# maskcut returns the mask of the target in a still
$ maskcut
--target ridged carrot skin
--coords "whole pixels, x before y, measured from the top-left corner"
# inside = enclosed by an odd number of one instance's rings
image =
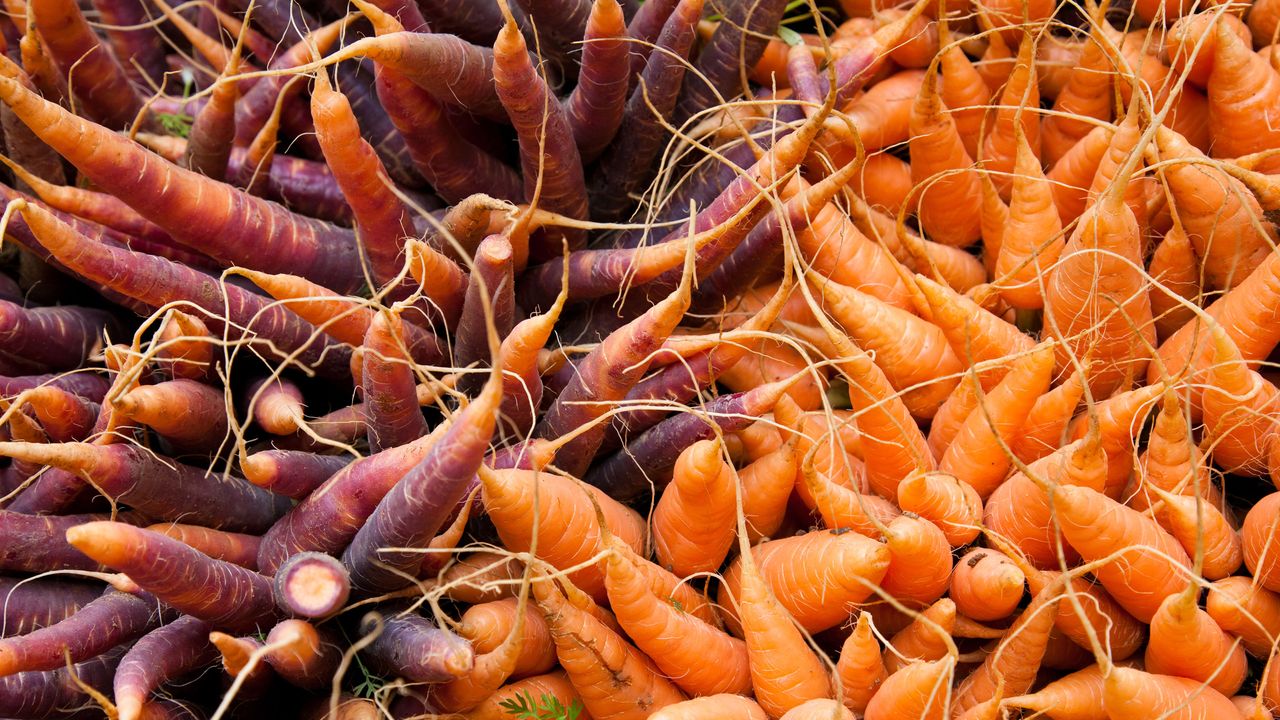
[[[64,650],[69,653],[73,662],[84,662],[116,646],[142,636],[161,624],[162,618],[156,599],[144,594],[138,596],[109,589],[105,594],[62,621],[24,635],[0,640],[0,677],[24,672],[56,670],[65,666]]]
[[[106,314],[92,309],[75,307],[25,308],[17,304],[0,299],[0,340],[3,344],[3,352],[0,357],[9,374],[70,370],[83,364],[105,329],[116,330],[116,322]]]
[[[116,130],[128,127],[142,110],[142,99],[129,81],[120,59],[116,58],[107,45],[100,41],[75,3],[64,0],[39,0],[28,7],[32,22],[37,26],[49,54],[71,78],[76,93],[89,115]]]
[[[318,628],[302,620],[290,619],[277,624],[268,634],[266,640],[267,645],[283,645],[265,654],[266,663],[280,676],[295,686],[310,689],[321,689],[330,686],[341,659],[339,639],[331,628]]]
[[[109,651],[93,658],[74,665],[68,670],[61,662],[56,670],[26,672],[0,678],[0,712],[15,717],[41,718],[53,716],[69,708],[82,707],[92,700],[76,679],[101,693],[108,692],[115,669],[121,658],[120,651]]]
[[[198,526],[173,523],[161,523],[147,527],[148,531],[156,532],[181,542],[215,559],[222,560],[252,570],[257,570],[256,558],[261,539],[255,535],[226,532]]]
[[[437,627],[433,621],[415,613],[387,615],[381,618],[382,632],[362,651],[364,658],[375,667],[396,674],[414,682],[443,682],[462,676],[470,670],[474,663],[474,652],[467,642],[447,630]],[[361,630],[367,634],[375,627],[372,617],[361,623]]]
[[[21,580],[4,576],[0,581],[0,638],[24,635],[44,627],[50,626],[62,621],[102,595],[102,586],[84,582],[51,578]]]
[[[587,163],[594,161],[614,138],[621,124],[627,98],[630,63],[629,54],[633,51],[631,43],[626,42],[627,30],[622,8],[616,0],[594,0],[584,33],[578,83],[565,103],[567,116],[582,162]]]
[[[113,694],[121,720],[137,720],[143,715],[143,705],[164,682],[211,663],[216,657],[217,651],[208,641],[208,635],[212,628],[208,623],[190,616],[184,616],[171,623],[150,632],[136,643],[122,658],[113,681]]]

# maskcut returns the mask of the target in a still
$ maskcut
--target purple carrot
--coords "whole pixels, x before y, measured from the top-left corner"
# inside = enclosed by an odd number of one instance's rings
[[[628,93],[630,43],[626,39],[626,27],[622,9],[616,0],[594,0],[584,38],[578,82],[566,103],[567,116],[583,163],[588,165],[597,158],[614,138],[622,121]]]
[[[534,432],[538,437],[555,439],[608,413],[615,403],[621,400],[643,376],[648,365],[648,356],[662,345],[682,319],[688,308],[695,254],[689,246],[681,283],[671,295],[654,305],[640,317],[609,335],[578,364],[572,379],[542,418]],[[567,473],[580,477],[588,467],[603,439],[607,426],[597,425],[562,448],[557,455],[557,465]]]
[[[353,209],[364,251],[369,260],[374,282],[379,286],[386,284],[399,274],[404,264],[403,251],[404,238],[413,234],[413,222],[409,210],[396,194],[389,176],[373,147],[361,138],[360,129],[346,96],[332,88],[326,73],[317,73],[311,97],[311,110],[321,148],[348,203]]]
[[[143,449],[128,444],[98,445],[83,443],[46,444],[14,443],[0,443],[0,455],[53,465],[90,479],[93,485],[108,496],[156,519],[195,523],[218,529],[250,533],[263,532],[289,507],[288,499],[271,494],[234,477],[225,477],[201,469],[167,461]]]
[[[100,310],[68,306],[44,308],[28,308],[0,299],[0,353],[14,365],[24,365],[33,370],[68,370],[80,367],[100,343],[104,329],[120,330],[110,315]]]
[[[0,570],[11,572],[38,573],[65,569],[74,570],[97,571],[102,569],[100,565],[65,542],[65,530],[79,524],[105,519],[107,515],[71,515],[43,516],[29,515],[8,510],[0,510]],[[134,520],[131,513],[120,518]]]
[[[155,307],[177,300],[189,300],[213,315],[205,320],[215,332],[223,330],[223,323],[214,319],[226,316],[231,323],[270,340],[275,347],[286,352],[300,351],[299,360],[306,364],[317,363],[322,374],[342,377],[348,374],[348,354],[338,345],[328,342],[309,325],[281,307],[271,305],[266,299],[165,259],[95,243],[38,206],[25,203],[18,208],[40,244],[77,274],[93,282],[102,284],[122,295]]]
[[[100,412],[99,405],[67,391],[51,386],[44,386],[27,391],[17,399],[15,403],[24,403],[52,442],[64,442],[85,440],[92,431]]]
[[[458,203],[474,193],[482,192],[496,198],[517,202],[524,198],[522,181],[515,171],[488,151],[478,147],[461,135],[447,117],[445,104],[396,69],[375,64],[375,86],[386,113],[404,139],[413,164],[440,196],[450,203]],[[356,2],[373,24],[379,37],[404,31],[403,26],[389,15],[363,2]]]
[[[270,443],[278,449],[311,452],[332,452],[344,445],[349,445],[365,435],[367,428],[364,403],[358,403],[331,412],[307,422],[308,427],[320,440],[303,431],[293,435],[272,438]]]
[[[208,636],[213,627],[207,622],[191,616],[182,616],[171,623],[153,630],[143,637],[127,651],[121,660],[113,680],[113,694],[120,720],[139,720],[145,702],[166,682],[213,663],[217,657],[217,650],[209,641]]]
[[[514,280],[511,243],[505,236],[497,234],[484,239],[476,251],[460,319],[454,335],[453,365],[457,367],[489,367],[491,363],[488,342],[490,321],[500,338],[508,338],[514,326],[515,320]],[[459,390],[473,395],[483,384],[483,375],[479,373],[463,375],[459,382]]]
[[[584,37],[592,7],[592,0],[515,0],[541,36],[540,48],[544,54],[561,54],[570,49],[572,44],[578,42]],[[514,23],[514,16],[507,22]]]
[[[392,676],[402,677],[412,682],[433,683],[446,682],[463,676],[474,667],[474,653],[469,642],[417,614],[400,614],[383,617],[381,631],[361,652],[366,661],[376,670]],[[366,635],[374,633],[379,622],[371,612],[361,623],[361,634]]]
[[[220,627],[236,630],[251,630],[273,624],[279,614],[272,596],[271,581],[262,575],[236,565],[211,558],[183,543],[155,532],[118,522],[100,521],[79,525],[67,531],[68,542],[103,564],[126,574],[139,586],[172,608]]]
[[[76,664],[69,670],[61,665],[55,670],[43,672],[27,672],[0,678],[0,714],[14,720],[47,718],[73,715],[79,709],[92,705],[92,699],[82,686],[87,686],[104,693],[110,690],[113,675],[123,651],[115,650]]]
[[[0,637],[19,636],[60,622],[103,594],[102,585],[86,582],[53,578],[20,579],[0,576]]]
[[[338,612],[346,603],[351,589],[349,575],[340,561],[329,555],[313,552],[304,552],[291,556],[276,572],[273,585],[277,605],[288,614],[308,618],[323,618]]]
[[[121,416],[151,428],[168,442],[176,453],[183,454],[212,452],[226,440],[228,431],[226,402],[221,391],[194,380],[178,379],[136,388],[114,399],[114,408]]]
[[[163,616],[154,598],[109,590],[99,598],[89,603],[63,621],[24,635],[0,640],[0,676],[22,672],[54,670],[66,666],[64,651],[69,652],[72,662],[83,662],[121,644],[138,638],[160,625]],[[122,527],[137,529],[122,523]]]
[[[35,0],[28,5],[28,15],[41,33],[45,48],[65,74],[70,76],[70,84],[88,116],[116,130],[128,128],[143,109],[142,97],[129,81],[124,69],[109,47],[100,41],[73,0]]]
[[[452,419],[452,424],[424,458],[390,490],[358,532],[343,554],[343,562],[350,571],[353,585],[365,591],[376,592],[396,589],[411,583],[424,557],[421,552],[383,552],[383,548],[425,548],[461,501],[484,458],[492,437],[502,397],[502,374],[499,366],[495,366],[485,387],[477,397]]]
[[[588,212],[588,197],[583,166],[566,112],[531,60],[528,46],[510,14],[493,47],[493,76],[498,95],[516,131],[520,151],[525,198],[540,208],[578,220],[586,220]],[[555,232],[536,234],[529,254],[536,262],[562,253],[562,239],[567,240],[572,250],[585,244],[586,234],[582,229],[563,229]]]
[[[630,195],[646,184],[651,176],[652,165],[657,158],[665,141],[665,131],[658,119],[670,119],[686,70],[686,61],[696,35],[696,28],[703,6],[703,0],[681,0],[657,40],[658,51],[651,55],[637,87],[628,99],[623,121],[616,139],[601,157],[591,183],[591,208],[593,219],[611,221],[623,218],[633,202]]]
[[[826,94],[826,84],[807,45],[803,43],[791,48],[787,56],[787,72],[794,99],[813,106],[803,108],[808,114],[822,104]]]
[[[205,104],[195,113],[186,144],[185,150],[179,162],[180,166],[218,181],[224,181],[228,176],[229,164],[236,133],[235,111],[239,93],[239,84],[232,82],[215,84]]]
[[[395,18],[405,29],[414,32],[432,32],[418,4],[413,0],[373,0],[372,5]]]
[[[303,550],[338,554],[345,548],[391,488],[429,453],[449,425],[443,422],[432,434],[407,445],[391,448],[352,463],[337,473],[291,510],[264,535],[258,560],[261,571],[272,575],[288,557]]]
[[[881,27],[869,38],[863,38],[834,61],[833,71],[836,79],[836,105],[842,107],[871,79],[875,72],[886,60],[888,51],[904,39],[903,35],[928,7],[935,7],[931,0],[917,0],[907,13],[892,22]]]
[[[435,31],[456,34],[471,42],[483,45],[491,46],[504,21],[496,3],[488,2],[474,2],[470,0],[433,0],[435,1],[419,4],[427,20]]]
[[[701,49],[694,63],[694,70],[684,88],[676,110],[676,120],[680,123],[707,109],[715,106],[742,93],[744,89],[741,85],[742,68],[752,68],[760,58],[770,38],[776,33],[780,21],[788,4],[787,0],[744,0],[728,4],[723,17],[709,41]]]
[[[19,376],[0,376],[0,396],[11,397],[24,391],[47,385],[74,393],[92,402],[101,403],[110,387],[110,382],[105,376],[92,372],[77,372],[71,373]]]
[[[310,493],[351,462],[350,457],[339,455],[321,455],[304,451],[284,450],[266,450],[245,457],[241,462],[241,470],[245,478],[254,484],[276,494],[299,500],[306,498]]]
[[[426,435],[429,428],[417,401],[416,378],[412,362],[405,354],[402,323],[398,316],[383,310],[375,316],[366,335],[363,348],[363,372],[364,406],[370,450],[375,453],[382,449],[404,445]]]
[[[311,690],[330,689],[342,659],[343,649],[336,634],[327,628],[319,628],[303,620],[291,619],[283,621],[274,627],[267,636],[267,645],[280,646],[267,652],[265,659],[269,666],[283,679],[294,686]]]
[[[116,57],[121,59],[125,74],[144,87],[148,81],[158,84],[163,83],[165,68],[165,46],[161,37],[153,27],[142,27],[135,29],[124,29],[130,26],[144,25],[151,20],[140,0],[93,0],[93,6],[98,12],[98,20],[102,25]]]
[[[632,42],[628,42],[630,56],[629,91],[634,88],[636,83],[643,72],[653,49],[665,25],[677,6],[679,0],[646,0],[630,19],[626,33]]]
[[[50,443],[49,436],[37,421],[20,409],[9,414],[6,440],[35,443]],[[8,467],[4,469],[5,483],[4,494],[8,495],[19,489],[25,489],[33,479],[37,477],[46,467],[40,464],[21,460],[11,460]],[[8,403],[0,403],[7,411],[12,405]]]
[[[0,96],[33,131],[72,162],[91,181],[109,190],[145,217],[168,231],[176,240],[226,262],[270,272],[286,268],[339,292],[354,290],[360,283],[358,248],[350,231],[293,214],[277,204],[264,201],[167,162],[147,150],[36,96],[9,77],[0,77]],[[131,167],[127,174],[120,171],[125,166]]]
[[[683,450],[697,441],[714,437],[718,432],[727,433],[743,429],[768,412],[796,378],[790,378],[755,388],[749,391],[719,397],[707,403],[701,411],[680,413],[660,423],[629,442],[625,448],[594,467],[583,479],[622,502],[628,502],[651,488],[661,489],[670,481],[675,461]]]
[[[261,540],[259,536],[240,533],[233,533],[199,526],[168,522],[149,525],[147,529],[186,544],[212,558],[228,562],[250,570],[257,570],[256,559]]]

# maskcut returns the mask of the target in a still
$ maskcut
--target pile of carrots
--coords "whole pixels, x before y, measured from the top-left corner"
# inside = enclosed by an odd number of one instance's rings
[[[163,0],[5,0],[0,25],[0,195],[0,718],[376,718],[753,720],[1246,719],[1280,718],[1280,358],[1280,0],[1055,4],[1041,0],[529,0],[226,0],[169,5]]]

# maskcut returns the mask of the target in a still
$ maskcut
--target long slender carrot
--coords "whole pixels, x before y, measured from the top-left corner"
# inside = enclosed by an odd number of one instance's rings
[[[740,68],[754,66],[764,51],[767,37],[773,35],[786,9],[786,3],[779,0],[766,0],[762,2],[728,6],[713,34],[700,49],[693,64],[694,79],[684,85],[673,118],[679,123],[706,109],[719,104],[719,99],[735,97],[741,92]]]
[[[21,673],[0,679],[0,710],[9,714],[42,717],[55,714],[68,708],[81,707],[92,700],[85,687],[89,687],[99,693],[109,691],[112,678],[121,656],[120,651],[109,651],[89,660],[75,664],[68,668],[61,666],[53,671]]]
[[[592,4],[585,31],[577,85],[565,102],[567,116],[582,162],[589,163],[599,156],[614,138],[621,124],[627,97],[630,62],[627,56],[630,51],[625,40],[627,30],[622,7],[614,0],[595,0]]]
[[[211,626],[204,621],[190,616],[184,616],[171,623],[150,632],[136,643],[122,658],[113,681],[113,695],[121,720],[137,720],[142,716],[144,702],[168,679],[178,677],[212,662],[216,655],[216,649],[207,641]]]
[[[141,98],[127,77],[119,61],[97,37],[76,4],[59,0],[39,0],[29,4],[28,9],[33,24],[37,26],[48,52],[70,77],[70,83],[91,117],[118,129],[127,127],[143,109]]]
[[[918,197],[918,215],[922,228],[932,239],[949,245],[964,246],[979,238],[980,232],[978,216],[967,209],[979,202],[981,190],[977,173],[963,143],[957,124],[938,94],[936,74],[928,72],[911,112],[911,172],[915,185],[925,185]]]
[[[226,532],[198,526],[175,523],[161,523],[148,526],[148,530],[161,534],[184,543],[215,559],[226,561],[256,571],[256,557],[260,542],[259,536],[240,533]]]
[[[54,670],[66,666],[65,653],[75,662],[83,662],[123,643],[143,636],[161,623],[156,601],[144,593],[140,596],[111,590],[62,621],[22,636],[0,639],[0,677],[25,672]]]
[[[102,586],[85,582],[49,578],[20,580],[7,577],[0,580],[0,637],[20,636],[62,621],[102,595]]]

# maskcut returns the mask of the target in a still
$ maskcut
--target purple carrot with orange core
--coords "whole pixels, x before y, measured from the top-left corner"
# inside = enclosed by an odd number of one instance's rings
[[[275,599],[279,607],[290,614],[307,618],[323,618],[335,613],[345,605],[350,592],[350,577],[340,561],[329,555],[313,552],[303,552],[292,556],[276,571],[274,582]]]
[[[59,669],[41,672],[36,671],[15,674],[0,679],[0,712],[12,718],[38,718],[55,717],[60,713],[72,708],[83,707],[93,700],[83,687],[87,686],[101,693],[109,692],[114,671],[122,654],[116,649],[67,668],[60,664]]]

